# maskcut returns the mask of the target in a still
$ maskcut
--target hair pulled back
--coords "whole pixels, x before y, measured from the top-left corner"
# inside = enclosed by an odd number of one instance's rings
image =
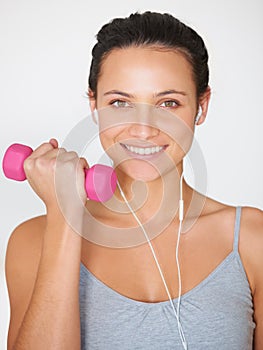
[[[144,46],[156,46],[162,48],[175,50],[181,52],[190,63],[192,67],[193,76],[196,86],[197,98],[205,92],[208,86],[209,75],[208,62],[208,55],[206,47],[202,38],[192,29],[171,15],[166,13],[162,14],[148,11],[141,14],[137,12],[126,18],[116,18],[103,26],[96,36],[97,42],[92,50],[92,59],[88,83],[96,99],[97,85],[103,60],[111,50],[119,48],[127,48],[133,46],[137,47]]]

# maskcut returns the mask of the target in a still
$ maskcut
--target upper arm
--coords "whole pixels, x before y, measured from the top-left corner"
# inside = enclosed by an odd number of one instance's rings
[[[254,341],[254,349],[257,350],[263,349],[263,335],[262,337],[263,331],[263,213],[261,213],[261,220],[259,220],[259,225],[257,229],[259,231],[258,234],[257,244],[256,246],[254,258],[255,260],[255,287],[253,299],[254,301],[254,318],[256,325]]]
[[[254,296],[254,307],[255,313],[254,317],[256,325],[255,333],[254,338],[254,349],[257,350],[263,349],[263,336],[262,338],[263,330],[263,291],[262,280],[261,282],[261,286],[257,289],[256,290]]]
[[[41,254],[42,240],[45,224],[45,216],[41,216],[27,221],[19,225],[13,232],[10,237],[7,248],[5,268],[7,285],[10,305],[10,321],[8,335],[8,349],[12,348],[30,301],[34,286],[37,274],[38,266]]]
[[[244,262],[244,263],[250,284],[253,297],[254,315],[254,319],[256,326],[254,337],[254,350],[259,350],[263,349],[263,336],[262,338],[263,330],[263,211],[252,208],[245,208],[244,215],[242,214],[240,243],[241,247],[240,247]]]

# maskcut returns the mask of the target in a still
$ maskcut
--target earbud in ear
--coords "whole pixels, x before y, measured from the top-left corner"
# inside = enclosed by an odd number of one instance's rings
[[[203,112],[201,105],[199,105],[198,112],[195,118],[195,124],[197,124],[201,117]]]

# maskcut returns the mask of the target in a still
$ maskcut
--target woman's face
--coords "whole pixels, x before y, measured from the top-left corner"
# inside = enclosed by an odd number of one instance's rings
[[[194,121],[197,111],[198,102],[203,105],[203,115],[198,124],[203,122],[206,112],[209,97],[199,102],[196,98],[196,88],[193,78],[191,66],[181,53],[173,51],[167,51],[146,47],[130,47],[111,51],[103,61],[97,87],[97,100],[91,99],[91,109],[104,110],[105,114],[103,118],[107,117],[107,112],[112,117],[116,111],[118,118],[118,125],[105,129],[101,128],[100,138],[103,148],[109,152],[110,156],[120,164],[118,168],[132,178],[147,181],[155,180],[160,175],[156,169],[159,160],[168,155],[176,167],[182,162],[185,152],[176,139],[168,131],[177,128],[178,123],[173,125],[173,120],[180,120],[188,126],[189,130],[194,131]],[[152,122],[151,117],[145,119],[141,114],[142,119],[137,115],[136,119],[120,123],[120,115],[126,116],[131,111],[136,114],[144,110],[146,114],[147,106],[154,106],[153,110],[162,112],[158,122]],[[148,119],[149,123],[144,121]]]

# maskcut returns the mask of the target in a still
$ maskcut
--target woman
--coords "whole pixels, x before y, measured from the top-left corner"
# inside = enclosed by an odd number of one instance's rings
[[[263,220],[262,211],[252,208],[237,208],[223,204],[199,194],[183,180],[183,159],[192,142],[194,129],[205,121],[211,92],[208,83],[208,55],[203,41],[197,33],[170,15],[146,12],[123,19],[116,19],[102,27],[92,52],[93,58],[90,71],[88,95],[92,112],[98,115],[101,144],[113,160],[119,184],[113,199],[105,204],[87,201],[83,187],[84,168],[89,166],[87,161],[76,154],[60,148],[55,138],[39,146],[25,162],[25,169],[29,183],[46,205],[47,214],[27,221],[16,228],[9,241],[6,262],[6,271],[11,310],[8,344],[8,349],[196,349],[262,349],[263,316],[262,235]],[[76,186],[71,182],[67,188],[67,197],[62,192],[63,214],[57,199],[58,190],[53,183],[57,164],[67,179],[73,179],[77,170]],[[121,248],[116,245],[119,238],[111,245],[110,241],[118,227],[123,229]],[[137,180],[147,185],[147,197],[141,196],[141,186],[131,186]],[[79,192],[82,204],[72,201],[75,186]],[[142,230],[146,237],[151,236],[151,242],[137,237]],[[107,227],[112,236],[100,232],[101,227]],[[184,210],[177,205],[183,196]],[[126,242],[126,231],[131,239]],[[87,215],[86,208],[94,220]]]

